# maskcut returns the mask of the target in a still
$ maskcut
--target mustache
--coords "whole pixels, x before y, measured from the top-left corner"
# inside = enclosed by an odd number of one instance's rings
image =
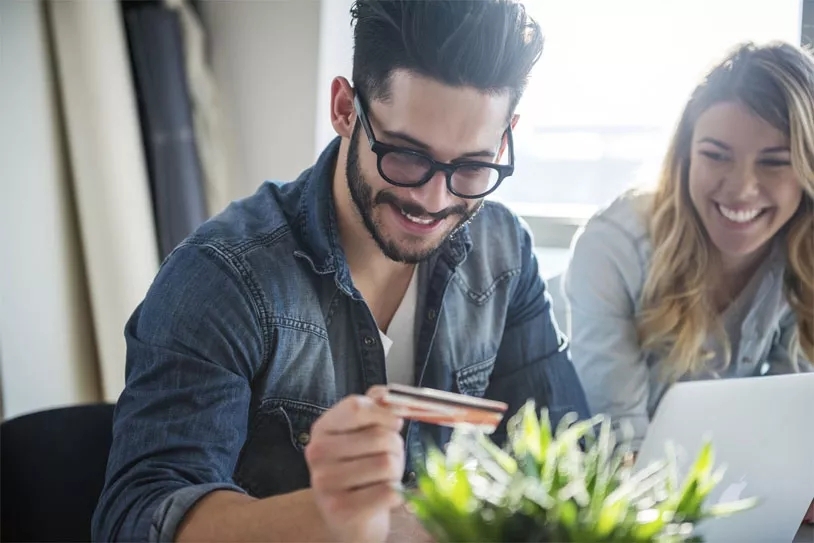
[[[421,206],[414,203],[400,201],[396,196],[389,192],[385,191],[381,191],[374,197],[374,204],[391,204],[412,216],[421,218],[428,217],[435,221],[439,221],[454,215],[466,216],[467,208],[462,205],[456,205],[434,213],[428,211]]]

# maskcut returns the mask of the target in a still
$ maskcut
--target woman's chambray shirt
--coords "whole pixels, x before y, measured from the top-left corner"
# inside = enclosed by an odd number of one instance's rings
[[[642,289],[650,266],[652,250],[645,218],[652,197],[647,194],[627,193],[592,217],[573,243],[572,256],[563,282],[571,321],[571,337],[573,361],[584,387],[591,412],[608,414],[616,425],[633,427],[633,448],[638,448],[645,435],[650,419],[668,386],[660,377],[661,359],[643,354],[637,339],[635,317],[639,314]],[[737,328],[739,339],[733,347],[736,357],[725,370],[719,371],[721,350],[711,333],[706,346],[718,354],[705,371],[692,379],[740,377],[811,370],[811,365],[803,359],[792,361],[789,349],[796,330],[796,318],[783,293],[784,253],[779,242],[756,275],[754,284],[749,286],[737,323],[727,323]]]

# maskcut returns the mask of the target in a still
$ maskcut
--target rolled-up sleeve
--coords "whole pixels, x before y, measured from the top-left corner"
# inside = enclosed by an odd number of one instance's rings
[[[172,541],[184,516],[204,496],[219,488],[242,492],[232,479],[237,457],[246,438],[252,379],[263,359],[265,342],[259,320],[258,300],[253,298],[239,269],[216,248],[186,244],[175,251],[163,265],[142,304],[136,310],[125,328],[127,347],[126,386],[116,406],[113,428],[113,443],[108,462],[106,481],[93,518],[92,531],[94,541]]]
[[[244,492],[241,488],[229,483],[207,483],[182,488],[174,492],[162,501],[152,516],[152,521],[149,534],[149,541],[158,542],[169,542],[173,541],[181,522],[189,510],[202,498],[208,494],[217,490],[230,490],[238,492]]]
[[[617,427],[632,427],[632,447],[638,449],[645,435],[648,424],[649,373],[645,358],[638,341],[635,317],[635,300],[643,282],[644,267],[634,238],[617,224],[596,215],[575,240],[570,261],[563,284],[571,318],[571,352],[575,368],[583,384],[589,405],[593,413],[608,415]]]

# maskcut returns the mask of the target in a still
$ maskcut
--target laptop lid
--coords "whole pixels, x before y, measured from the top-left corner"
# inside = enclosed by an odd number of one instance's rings
[[[712,440],[715,456],[715,466],[727,465],[725,477],[708,498],[707,505],[755,496],[761,501],[754,509],[726,518],[707,520],[699,526],[699,531],[708,543],[725,542],[791,542],[814,495],[814,373],[682,382],[671,387],[661,401],[652,420],[636,461],[637,469],[665,457],[668,442],[672,443],[678,455],[679,477],[684,478],[707,437]]]

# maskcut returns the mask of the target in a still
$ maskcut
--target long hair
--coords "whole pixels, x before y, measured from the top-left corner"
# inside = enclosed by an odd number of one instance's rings
[[[711,354],[704,351],[705,340],[711,330],[724,340],[725,358],[728,365],[731,350],[710,296],[708,278],[715,269],[717,256],[690,198],[688,183],[692,135],[696,121],[703,112],[717,103],[737,101],[785,134],[790,140],[792,165],[803,189],[803,198],[799,208],[783,229],[787,262],[784,278],[784,293],[796,316],[797,332],[791,349],[794,362],[800,352],[814,362],[814,58],[806,50],[781,42],[774,42],[761,46],[748,43],[739,46],[710,71],[693,93],[681,116],[664,161],[648,218],[650,236],[653,248],[652,263],[643,288],[637,325],[640,344],[645,351],[659,355],[664,361],[662,378],[676,380],[703,368]]]

